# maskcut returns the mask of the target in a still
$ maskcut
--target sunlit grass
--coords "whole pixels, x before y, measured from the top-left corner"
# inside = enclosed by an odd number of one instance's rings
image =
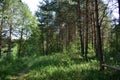
[[[111,71],[106,71],[108,70],[103,71],[99,71],[99,63],[98,61],[94,59],[90,59],[88,62],[84,61],[80,55],[75,53],[73,54],[61,54],[60,53],[56,54],[47,56],[43,56],[37,57],[39,56],[30,57],[26,57],[18,59],[14,59],[10,61],[6,62],[3,60],[0,61],[1,66],[0,69],[0,73],[2,73],[0,79],[13,79],[24,80],[22,79],[31,80],[109,80],[113,79],[117,80],[117,79],[119,80],[120,78],[117,74],[117,72],[119,76],[119,72]],[[111,77],[109,77],[113,75],[115,76]],[[113,77],[116,76],[118,77]]]

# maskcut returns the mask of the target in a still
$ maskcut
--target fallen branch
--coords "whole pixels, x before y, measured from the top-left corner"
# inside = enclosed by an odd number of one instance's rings
[[[103,66],[111,69],[118,70],[120,71],[120,68],[115,67],[104,64],[101,65]]]

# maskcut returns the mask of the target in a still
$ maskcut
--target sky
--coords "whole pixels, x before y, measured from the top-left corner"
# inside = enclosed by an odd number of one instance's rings
[[[34,14],[37,9],[37,7],[39,4],[39,2],[43,1],[41,0],[22,0],[22,2],[26,3],[29,7],[32,13]]]
[[[110,14],[112,9],[112,13],[111,18],[114,19],[118,19],[119,17],[118,11],[119,11],[118,7],[117,0],[103,0],[105,4],[110,4],[108,5],[109,11]]]

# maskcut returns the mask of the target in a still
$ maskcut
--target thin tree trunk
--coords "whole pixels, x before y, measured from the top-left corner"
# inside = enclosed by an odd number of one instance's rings
[[[93,26],[94,21],[93,23],[92,21],[95,19],[91,18],[91,27],[92,29],[91,28],[92,32],[92,41],[91,45],[92,43],[92,47],[94,50],[94,24]]]
[[[120,24],[120,0],[118,0],[119,12],[119,26]]]
[[[57,39],[57,50],[59,53],[60,49],[60,33],[59,35],[60,31],[59,32],[57,36],[56,41]],[[58,30],[60,30],[60,28],[60,26],[58,26]]]
[[[98,0],[95,0],[95,9],[96,21],[97,35],[97,39],[98,47],[97,45],[98,49],[97,48],[98,52],[98,56],[99,54],[98,58],[99,56],[100,66],[100,70],[104,70],[104,65],[103,67],[104,62],[103,57],[102,47],[101,36],[101,32],[99,23],[99,19],[98,16],[99,18],[98,7]]]
[[[19,38],[18,50],[18,57],[20,57],[21,56],[22,46],[23,34],[23,29],[21,29],[20,40]]]
[[[0,58],[2,55],[2,31],[3,23],[3,19],[2,17],[0,28]],[[3,18],[3,15],[2,16]]]
[[[119,28],[116,28],[115,33],[116,31],[115,35],[116,33],[116,51],[118,51],[118,43],[119,45],[118,37],[118,30],[117,29]],[[119,23],[119,25],[120,25],[120,24]]]
[[[60,46],[60,52],[63,52],[63,41],[64,43],[63,36],[63,32],[64,32],[62,28],[62,23],[60,23],[60,30],[59,34],[60,44],[59,42]]]
[[[117,26],[116,31],[116,49],[118,52],[119,48],[118,50],[119,44],[119,33],[120,21],[120,0],[118,0],[118,4],[119,12],[119,26]]]
[[[86,43],[85,48],[85,59],[87,60],[88,48],[88,23],[89,25],[88,20],[88,0],[86,0],[86,38],[85,45]]]
[[[96,55],[97,56],[98,56],[97,51],[97,41],[96,36],[97,38],[96,31],[96,26],[95,21],[93,22],[94,24],[93,28],[94,27],[93,29],[94,33],[94,48]],[[93,17],[95,20],[94,16]]]
[[[8,44],[8,55],[10,55],[11,51],[11,41],[12,29],[12,25],[10,23],[10,25],[9,29],[10,27],[9,32],[9,36],[8,41],[9,39]]]
[[[91,33],[91,41],[92,49],[94,49],[94,18],[93,20],[94,16],[93,17],[94,13],[94,10],[93,12],[94,8],[93,2],[90,2],[90,11],[91,9],[90,14],[90,21]]]
[[[47,31],[46,35],[47,33],[46,38],[46,55],[48,55],[48,36],[49,38],[48,33]]]
[[[2,24],[0,27],[0,58],[2,55]]]
[[[94,50],[96,54],[96,58],[97,56],[97,41],[96,36],[97,38],[96,33],[96,24],[95,17],[95,13],[94,9],[95,11],[95,6],[94,2],[91,2],[93,12],[92,10],[92,16],[93,28],[93,42]]]
[[[66,48],[65,46],[67,52],[68,42],[68,25],[66,25],[66,32],[65,30],[66,34],[65,32],[66,38],[66,42],[65,40],[66,44]]]
[[[40,50],[41,51],[42,48],[42,54],[44,55],[46,53],[44,53],[44,37],[43,34],[41,34],[41,42],[40,43],[41,44],[41,49]],[[43,33],[43,32],[42,32]]]
[[[83,57],[84,54],[84,44],[82,32],[81,21],[81,15],[80,4],[80,0],[78,0],[78,26],[80,39],[81,47],[81,51]]]

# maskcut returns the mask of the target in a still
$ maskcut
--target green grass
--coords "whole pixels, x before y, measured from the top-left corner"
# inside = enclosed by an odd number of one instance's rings
[[[93,59],[88,61],[89,62],[85,62],[79,54],[57,54],[53,55],[43,56],[38,57],[36,56],[27,58],[13,59],[8,60],[6,59],[1,59],[0,62],[0,80],[8,80],[13,79],[24,80],[120,80],[120,73],[119,71],[107,70],[103,71],[99,71],[99,62]]]

